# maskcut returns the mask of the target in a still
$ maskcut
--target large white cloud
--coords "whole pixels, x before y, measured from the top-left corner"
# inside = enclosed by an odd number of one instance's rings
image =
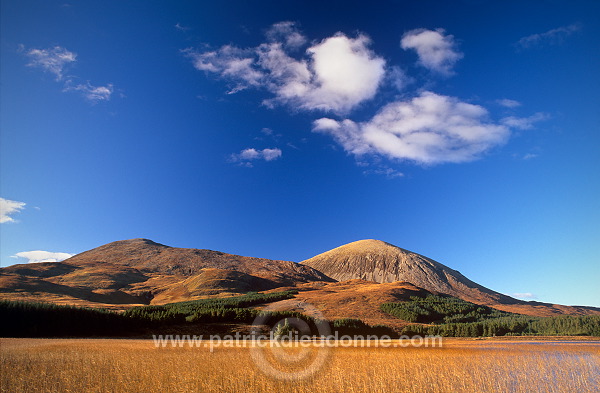
[[[471,161],[479,157],[483,153],[493,147],[505,143],[511,131],[507,125],[490,122],[487,110],[480,106],[460,101],[459,99],[430,92],[424,92],[410,100],[393,102],[385,106],[369,121],[358,123],[347,119],[339,121],[328,118],[322,118],[315,121],[313,127],[314,131],[331,135],[346,151],[357,156],[368,154],[378,154],[389,158],[410,161],[421,164],[434,164]]]
[[[45,49],[31,49],[26,52],[26,54],[30,61],[27,65],[31,67],[35,67],[40,68],[55,75],[57,80],[61,80],[63,77],[63,73],[66,67],[71,63],[75,62],[77,55],[60,46],[54,46],[56,47]]]
[[[450,75],[454,72],[452,69],[457,61],[463,57],[462,53],[456,49],[456,44],[452,35],[446,35],[443,29],[432,30],[422,29],[415,29],[404,34],[401,40],[401,47],[406,50],[413,49],[416,51],[419,58],[419,64],[430,70],[443,75]]]
[[[16,222],[15,220],[10,216],[21,211],[25,207],[26,203],[22,202],[16,201],[0,198],[0,223]]]
[[[273,26],[267,33],[267,42],[254,48],[242,49],[227,45],[213,51],[200,52],[189,48],[184,51],[192,60],[196,69],[214,73],[233,82],[231,93],[251,87],[267,89],[275,96],[263,102],[268,105],[286,104],[298,109],[330,111],[338,113],[346,113],[363,102],[374,97],[385,75],[385,60],[377,56],[369,49],[370,41],[367,36],[362,35],[352,38],[339,33],[307,48],[300,58],[295,58],[290,54],[304,45],[307,40],[291,22],[282,22]]]
[[[16,253],[13,257],[19,258],[23,258],[28,259],[27,263],[52,262],[59,262],[69,258],[75,255],[75,254],[66,253],[62,252],[52,252],[46,251],[36,250],[34,251],[28,251]]]

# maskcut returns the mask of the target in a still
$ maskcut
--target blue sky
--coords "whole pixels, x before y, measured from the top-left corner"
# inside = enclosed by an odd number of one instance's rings
[[[456,2],[406,1],[348,2],[177,2],[1,1],[1,121],[0,195],[2,199],[1,266],[33,260],[57,260],[115,240],[144,237],[172,246],[213,249],[242,255],[300,261],[340,245],[364,238],[380,239],[436,259],[488,288],[518,297],[556,303],[600,306],[600,153],[600,3],[593,1],[468,1]]]

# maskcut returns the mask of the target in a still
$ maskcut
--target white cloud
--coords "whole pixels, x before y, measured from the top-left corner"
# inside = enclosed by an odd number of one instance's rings
[[[534,34],[524,37],[523,37],[516,42],[515,46],[522,49],[526,49],[535,46],[541,46],[547,44],[554,44],[561,43],[569,36],[574,33],[579,31],[582,27],[580,23],[576,23],[566,26],[562,26],[542,33]]]
[[[297,29],[294,22],[289,21],[285,21],[274,24],[267,32],[266,36],[269,41],[274,42],[282,42],[286,46],[292,49],[297,49],[303,46],[307,41],[306,37]]]
[[[183,53],[190,58],[195,68],[230,82],[229,94],[252,88],[265,90],[273,95],[262,101],[264,105],[271,107],[286,105],[294,110],[321,111],[333,114],[313,121],[313,131],[330,135],[347,152],[359,157],[368,155],[379,160],[383,157],[428,165],[463,162],[478,159],[487,151],[506,142],[510,136],[512,129],[526,129],[546,117],[543,113],[524,118],[510,116],[499,121],[491,120],[485,107],[464,102],[457,98],[419,90],[409,99],[393,101],[382,107],[369,121],[356,122],[347,118],[347,114],[367,101],[373,99],[383,84],[403,92],[414,80],[400,66],[387,66],[385,60],[372,51],[370,38],[362,34],[351,37],[339,32],[320,41],[309,42],[293,22],[279,22],[267,30],[265,41],[256,47],[244,48],[226,45],[214,50],[184,49]],[[464,56],[458,49],[454,37],[443,30],[416,29],[405,33],[400,42],[402,49],[417,51],[419,65],[435,73],[445,76],[452,75],[454,66]],[[280,149],[273,149],[272,156],[264,151],[250,148],[230,156],[230,161],[249,166],[256,160],[272,160],[281,156]],[[376,164],[376,169],[364,171],[394,177],[403,175],[390,168]],[[502,98],[496,103],[508,108],[516,108],[520,102]],[[263,134],[270,135],[270,130],[262,130]]]
[[[73,85],[70,80],[65,85],[64,91],[77,91],[81,93],[83,97],[92,102],[105,101],[109,101],[114,90],[113,85],[109,84],[105,86],[94,86],[89,83]]]
[[[528,153],[523,156],[523,160],[528,160],[533,159],[538,157],[540,155],[533,153]]]
[[[10,215],[20,212],[25,207],[26,203],[17,201],[7,200],[9,199],[0,198],[0,223],[16,222]]]
[[[420,65],[430,70],[440,74],[448,76],[453,74],[452,69],[456,62],[462,58],[463,54],[456,49],[456,44],[452,35],[445,35],[445,30],[441,29],[434,30],[420,29],[415,29],[404,34],[401,40],[401,47],[406,50],[409,49],[414,49],[417,53]]]
[[[63,78],[63,73],[67,65],[76,61],[77,54],[59,46],[46,49],[32,49],[25,52],[25,55],[32,60],[26,66],[36,67],[56,75],[56,81],[61,81]],[[93,86],[89,82],[83,83],[75,83],[77,76],[68,76],[64,84],[63,92],[72,91],[77,91],[81,93],[84,98],[93,103],[110,100],[112,94],[114,90],[112,83],[104,86]],[[20,50],[25,50],[22,46]]]
[[[23,258],[28,259],[27,263],[52,262],[59,262],[69,258],[75,255],[75,254],[66,253],[62,252],[53,252],[37,250],[35,251],[28,251],[16,253],[13,257],[19,258]]]
[[[503,124],[509,127],[524,130],[533,128],[535,123],[541,121],[548,119],[550,116],[544,113],[538,112],[531,116],[523,118],[524,117],[517,117],[511,116],[503,118],[501,121]]]
[[[184,51],[191,59],[196,69],[217,74],[235,84],[229,93],[234,93],[247,88],[264,88],[275,96],[263,102],[269,106],[285,104],[297,109],[330,111],[338,113],[345,113],[365,101],[374,97],[383,79],[385,72],[385,60],[377,56],[369,49],[370,41],[365,35],[359,35],[353,39],[340,32],[306,49],[304,56],[298,59],[291,56],[289,52],[303,46],[306,40],[291,22],[283,22],[274,25],[267,33],[267,42],[254,48],[242,49],[227,45],[215,51],[200,52],[190,49]]]
[[[399,91],[405,90],[406,86],[414,82],[414,80],[409,76],[406,73],[403,69],[397,66],[393,66],[389,68],[387,74],[387,78],[391,84],[393,86]]]
[[[366,36],[360,35],[355,39],[349,38],[339,32],[333,37],[327,38],[323,42],[308,49],[307,52],[312,55],[312,67],[317,83],[310,93],[306,95],[305,106],[309,109],[321,109],[339,112],[346,112],[364,101],[372,98],[376,93],[385,73],[385,61],[381,58],[374,55],[368,48],[370,41]]]
[[[382,168],[370,169],[363,171],[363,174],[368,175],[373,174],[378,175],[382,175],[390,179],[404,176],[404,174],[392,168],[386,167],[380,167]]]
[[[384,155],[390,158],[410,161],[421,164],[433,164],[470,161],[478,158],[481,154],[495,146],[502,144],[508,139],[510,131],[507,126],[489,121],[487,110],[480,106],[462,102],[456,98],[440,95],[430,92],[424,92],[410,100],[393,102],[385,106],[370,121],[357,123],[347,119],[342,121],[325,118],[317,119],[312,126],[314,131],[331,135],[346,151],[357,156],[368,154]]]
[[[518,101],[510,99],[502,99],[495,101],[500,105],[507,108],[515,108],[521,106],[521,103]]]
[[[190,28],[182,25],[180,23],[176,23],[176,25],[174,26],[177,30],[182,31],[186,31],[190,30]]]
[[[245,50],[228,45],[222,47],[217,51],[212,51],[200,53],[194,51],[190,49],[184,51],[192,60],[195,68],[202,71],[217,73],[223,77],[231,79],[236,82],[236,86],[230,90],[230,94],[240,91],[251,86],[258,87],[263,84],[264,75],[261,71],[257,70],[254,64],[255,60],[254,55],[251,51]]]
[[[250,167],[252,166],[251,161],[258,160],[272,161],[282,156],[282,151],[278,148],[274,148],[272,149],[266,148],[262,150],[258,150],[254,148],[247,148],[236,154],[232,154],[230,157],[231,162],[238,162]]]
[[[45,49],[31,49],[26,52],[26,56],[30,58],[30,61],[27,66],[40,68],[55,75],[57,81],[62,79],[64,70],[68,64],[75,62],[77,55],[59,46],[54,46],[56,47]]]
[[[512,296],[517,298],[533,300],[531,299],[537,299],[537,296],[531,293],[527,292],[528,293],[513,293]]]

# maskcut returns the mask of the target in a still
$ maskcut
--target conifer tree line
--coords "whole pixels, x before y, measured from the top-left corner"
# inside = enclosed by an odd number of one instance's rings
[[[424,298],[411,297],[409,301],[382,304],[380,309],[400,319],[415,323],[404,328],[401,334],[410,336],[419,335],[438,335],[450,337],[481,337],[515,335],[537,335],[600,336],[600,315],[578,316],[534,317],[506,312],[468,302],[454,297],[430,295]]]
[[[320,322],[298,312],[286,311],[266,312],[250,307],[262,304],[293,298],[298,291],[284,291],[265,294],[256,292],[226,298],[206,299],[151,306],[134,307],[124,312],[119,312],[103,309],[17,301],[0,301],[0,337],[110,337],[144,335],[163,327],[174,327],[231,323],[251,324],[257,316],[267,315],[266,321],[280,321],[286,318],[298,318],[306,321],[313,332]],[[520,335],[539,335],[600,336],[600,316],[576,316],[534,317],[504,312],[451,297],[430,295],[424,298],[411,297],[409,301],[382,304],[381,309],[393,316],[413,323],[398,332],[385,325],[369,325],[359,319],[351,318],[338,319],[330,322],[331,331],[340,335],[387,335],[392,337],[400,335],[438,335],[450,337],[470,337]]]
[[[156,306],[146,306],[134,307],[122,313],[104,309],[59,305],[46,303],[0,300],[0,337],[78,337],[101,336],[124,336],[143,333],[148,330],[172,325],[201,322],[218,323],[228,322],[251,323],[260,311],[246,307],[254,305],[292,298],[297,291],[285,291],[266,294],[254,292],[235,297],[189,301]],[[301,316],[301,313],[281,312],[279,316]]]

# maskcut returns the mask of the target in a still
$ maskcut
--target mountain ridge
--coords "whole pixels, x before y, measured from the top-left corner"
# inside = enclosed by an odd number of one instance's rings
[[[0,269],[0,299],[48,301],[56,303],[115,308],[123,308],[145,304],[159,304],[219,296],[228,296],[255,291],[267,291],[294,288],[300,291],[297,298],[320,302],[329,315],[340,316],[334,309],[338,308],[349,315],[380,315],[372,309],[379,298],[375,295],[366,295],[367,291],[390,290],[397,287],[379,284],[411,285],[422,293],[445,294],[505,311],[537,316],[600,314],[600,308],[576,306],[567,306],[517,300],[482,286],[470,280],[457,271],[434,260],[382,241],[371,239],[356,241],[330,250],[300,263],[235,255],[213,250],[171,247],[148,239],[138,238],[112,242],[81,253],[63,261],[14,265]],[[349,304],[366,310],[353,312]]]

